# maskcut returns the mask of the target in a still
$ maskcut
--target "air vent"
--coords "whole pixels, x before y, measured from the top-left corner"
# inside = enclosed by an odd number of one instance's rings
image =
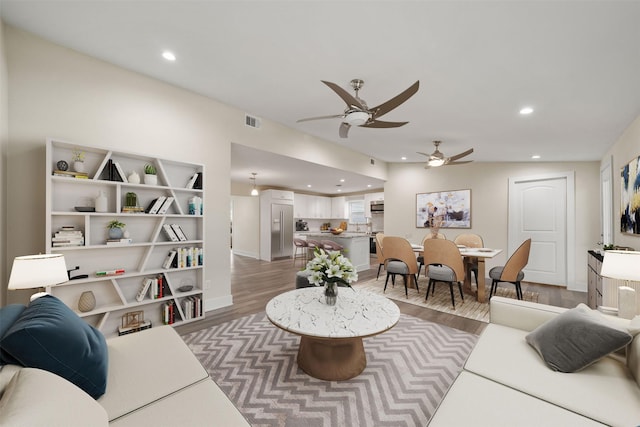
[[[373,165],[375,165],[375,161],[372,157],[370,160],[370,164]]]
[[[256,117],[246,114],[245,117],[245,125],[251,127],[258,129],[261,125],[260,119]]]

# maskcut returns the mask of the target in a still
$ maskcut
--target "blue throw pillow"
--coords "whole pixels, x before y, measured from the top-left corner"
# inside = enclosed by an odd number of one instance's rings
[[[0,349],[18,364],[28,367],[44,369],[60,376],[81,388],[95,399],[104,394],[106,387],[108,364],[108,353],[105,339],[101,332],[85,322],[75,313],[57,298],[48,294],[32,301],[0,340]]]
[[[26,306],[19,304],[13,304],[0,308],[0,340],[6,332],[20,316],[24,310],[25,310]],[[0,365],[14,363],[14,361],[9,357],[3,357],[3,353],[0,348]]]

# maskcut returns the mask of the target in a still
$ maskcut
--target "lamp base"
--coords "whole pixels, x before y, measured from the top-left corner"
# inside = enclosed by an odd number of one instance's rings
[[[30,302],[31,302],[43,296],[50,295],[48,292],[38,292],[30,296]]]

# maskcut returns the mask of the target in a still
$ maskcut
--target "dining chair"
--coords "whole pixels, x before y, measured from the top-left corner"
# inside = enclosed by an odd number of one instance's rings
[[[455,311],[455,300],[453,288],[453,284],[457,282],[462,301],[464,301],[464,295],[462,289],[462,282],[464,278],[465,271],[462,256],[457,246],[453,241],[441,239],[427,239],[424,244],[424,257],[427,263],[426,274],[429,280],[425,301],[428,299],[430,289],[433,296],[435,292],[435,284],[438,282],[445,282],[449,284],[452,304]]]
[[[297,260],[300,259],[306,264],[308,256],[308,245],[307,241],[299,238],[294,238],[293,241],[295,248],[294,247],[293,263],[294,267]]]
[[[454,240],[454,243],[470,248],[484,248],[483,238],[478,234],[466,233],[458,235]],[[476,283],[478,285],[478,262],[477,258],[471,257],[466,257],[465,260],[466,267],[472,271],[475,277]]]
[[[375,238],[376,252],[377,260],[379,264],[377,274],[376,281],[379,277],[380,271],[385,265],[386,257],[384,256],[382,244],[384,237],[384,233],[376,233]]]
[[[526,239],[520,246],[509,258],[504,266],[493,267],[489,272],[489,276],[492,280],[492,284],[489,298],[495,294],[499,282],[508,282],[515,285],[517,298],[521,301],[522,297],[521,282],[524,277],[524,272],[522,271],[528,262],[531,243],[531,239]]]
[[[443,233],[438,233],[435,235],[431,233],[428,233],[423,239],[421,243],[422,246],[424,246],[424,242],[429,239],[445,239],[446,241],[446,237]],[[424,265],[424,254],[422,251],[418,252],[417,261],[419,265],[418,270],[418,275],[419,277],[420,273],[421,270]],[[425,277],[426,275],[426,268],[425,270]]]
[[[392,278],[392,283],[395,283],[395,275],[399,274],[403,276],[405,289],[405,294],[408,298],[408,282],[413,279],[416,286],[416,290],[419,292],[417,276],[418,266],[415,254],[409,241],[405,238],[394,236],[385,236],[383,240],[383,245],[384,255],[386,259],[385,269],[387,273],[384,289],[385,292],[390,275]]]

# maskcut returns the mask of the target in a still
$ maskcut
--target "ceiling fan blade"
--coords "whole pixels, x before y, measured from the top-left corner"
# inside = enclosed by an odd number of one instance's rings
[[[342,138],[346,138],[348,137],[348,133],[351,126],[347,123],[342,122],[339,128],[339,136]]]
[[[391,99],[371,109],[374,119],[383,115],[391,111],[406,101],[418,91],[419,87],[419,81],[416,81],[415,83],[403,92]]]
[[[446,162],[445,165],[457,165],[462,164],[469,163],[473,162],[470,160],[468,161],[462,161]]]
[[[427,157],[431,157],[431,154],[429,154],[421,152],[417,152],[417,154],[419,154],[423,155]]]
[[[389,128],[400,127],[410,122],[393,122],[374,120],[359,126],[363,127],[376,128]]]
[[[338,115],[332,115],[313,117],[300,119],[295,122],[299,123],[297,122],[303,122],[308,121],[325,119],[340,118],[344,118],[344,114],[340,114]]]
[[[355,107],[361,110],[367,111],[367,109],[360,101],[350,94],[340,86],[334,83],[322,80],[321,81],[329,87],[346,103],[348,107]]]
[[[470,149],[466,151],[450,157],[448,160],[451,162],[466,156],[474,152],[473,148]]]

